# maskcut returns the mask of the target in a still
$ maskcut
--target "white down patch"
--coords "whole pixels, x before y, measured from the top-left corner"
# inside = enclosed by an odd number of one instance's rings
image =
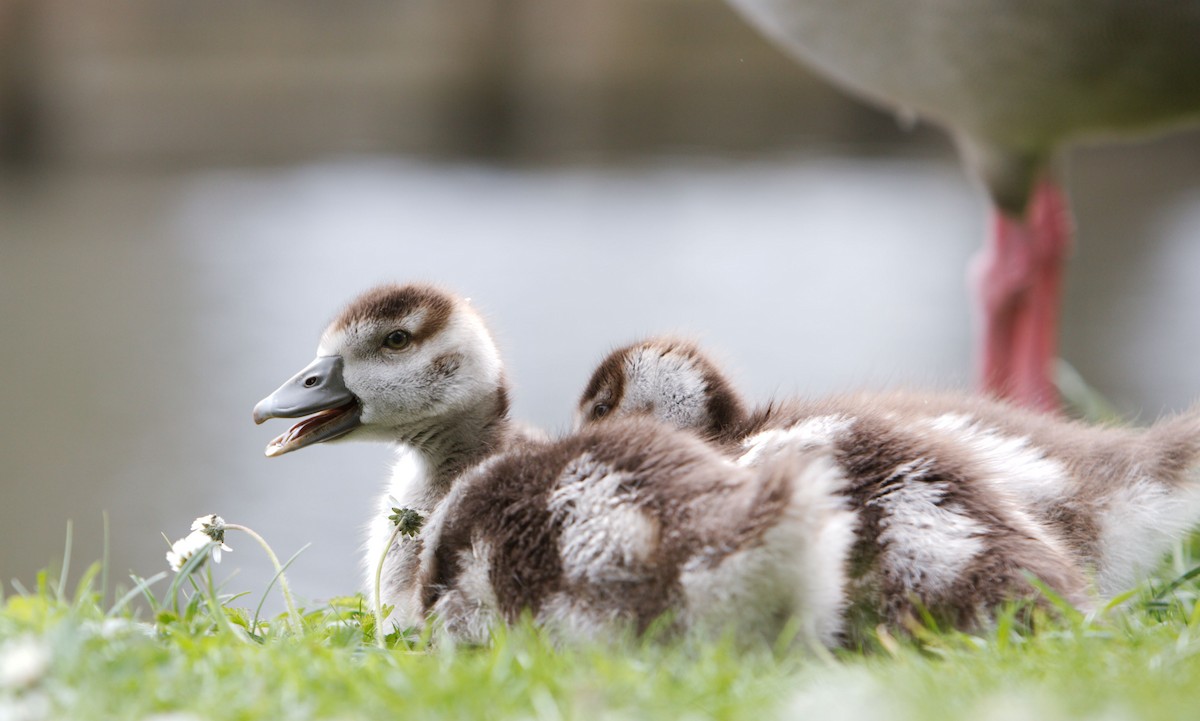
[[[1026,504],[1036,504],[1059,500],[1070,494],[1070,477],[1062,463],[1047,456],[1043,450],[1033,445],[1029,438],[1004,435],[992,428],[985,427],[967,415],[950,413],[924,421],[933,431],[943,433],[969,451],[983,473],[983,479],[997,486],[1002,493],[1019,498]]]
[[[494,590],[489,577],[492,553],[491,546],[482,540],[476,540],[469,548],[460,553],[458,560],[460,572],[454,583],[431,610],[438,620],[442,631],[446,633],[455,641],[479,644],[489,641],[491,629],[499,624],[498,606]]]
[[[740,635],[761,635],[770,642],[776,641],[785,616],[799,623],[800,639],[834,646],[842,629],[846,579],[845,574],[846,561],[856,537],[857,518],[839,491],[845,484],[845,477],[830,453],[820,453],[807,457],[794,478],[791,498],[785,513],[763,535],[760,542],[723,557],[715,566],[710,563],[711,547],[689,559],[681,569],[680,580],[685,596],[686,621],[719,632],[733,629]]]
[[[627,383],[620,405],[633,412],[649,408],[655,418],[675,428],[688,429],[703,427],[707,422],[707,384],[702,374],[687,356],[672,352],[663,354],[658,349],[640,349],[626,358],[625,371]]]
[[[564,572],[569,580],[595,583],[633,580],[637,578],[637,569],[645,565],[657,550],[661,524],[637,506],[632,494],[619,491],[620,484],[627,476],[596,460],[588,453],[570,462],[564,470],[550,496],[548,509],[562,524],[560,547]]]
[[[840,415],[816,416],[786,428],[769,429],[750,436],[742,442],[742,453],[735,462],[742,466],[755,466],[777,453],[782,449],[790,451],[803,451],[831,447],[836,443],[838,436],[852,425],[854,419]]]
[[[1113,595],[1127,590],[1140,581],[1176,540],[1192,526],[1200,510],[1200,491],[1194,482],[1182,487],[1171,487],[1153,478],[1141,477],[1116,490],[1108,500],[1107,508],[1100,516],[1100,559],[1097,577],[1097,586],[1103,595]]]
[[[925,481],[932,463],[923,458],[899,466],[887,480],[896,484],[891,492],[868,501],[866,505],[880,508],[882,512],[880,541],[884,550],[882,561],[885,573],[901,582],[903,587],[935,594],[950,587],[966,567],[984,548],[982,537],[986,529],[982,524],[965,514],[957,504],[940,504],[948,490],[948,483]]]
[[[1013,527],[1062,556],[1071,556],[1060,530],[1040,519],[1037,510],[1066,499],[1075,493],[1074,482],[1063,463],[1050,457],[1027,437],[1006,435],[996,429],[985,426],[967,415],[949,413],[924,422],[932,429],[945,435],[969,452],[980,479],[996,500],[1004,503],[1006,518]]]

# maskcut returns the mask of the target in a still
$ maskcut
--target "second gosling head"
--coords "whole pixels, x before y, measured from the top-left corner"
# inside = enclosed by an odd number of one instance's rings
[[[679,429],[694,431],[710,438],[719,437],[742,422],[747,416],[746,404],[716,363],[690,341],[667,337],[653,337],[615,350],[602,361],[593,373],[577,406],[576,428],[612,419],[635,417],[649,417]]]

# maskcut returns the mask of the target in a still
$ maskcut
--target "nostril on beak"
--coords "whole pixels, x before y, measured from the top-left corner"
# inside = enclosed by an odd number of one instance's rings
[[[303,385],[307,388],[311,388],[317,386],[321,379],[317,376],[310,376],[305,379]]]

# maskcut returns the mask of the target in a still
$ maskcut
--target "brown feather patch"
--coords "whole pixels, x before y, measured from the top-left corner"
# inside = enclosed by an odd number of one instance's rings
[[[425,311],[419,327],[406,328],[415,343],[435,335],[444,328],[452,313],[455,303],[454,296],[432,285],[418,284],[399,285],[392,284],[377,287],[364,293],[350,303],[330,326],[332,331],[339,331],[369,320],[376,320],[401,322],[409,318],[418,310]]]

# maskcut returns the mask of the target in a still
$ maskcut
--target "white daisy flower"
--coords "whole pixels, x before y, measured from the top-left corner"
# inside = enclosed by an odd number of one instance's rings
[[[34,685],[44,676],[50,665],[51,657],[49,648],[41,641],[31,636],[27,636],[10,640],[0,648],[0,689],[10,689],[15,690],[28,688]]]
[[[166,559],[174,572],[178,573],[187,562],[196,554],[203,551],[211,546],[211,551],[214,562],[220,563],[222,550],[231,553],[232,549],[223,543],[216,541],[203,531],[195,530],[173,544],[171,550],[166,553]]]
[[[224,543],[224,536],[226,528],[226,524],[223,518],[214,514],[210,514],[194,520],[191,526],[191,531],[201,531],[215,541],[222,544]]]

